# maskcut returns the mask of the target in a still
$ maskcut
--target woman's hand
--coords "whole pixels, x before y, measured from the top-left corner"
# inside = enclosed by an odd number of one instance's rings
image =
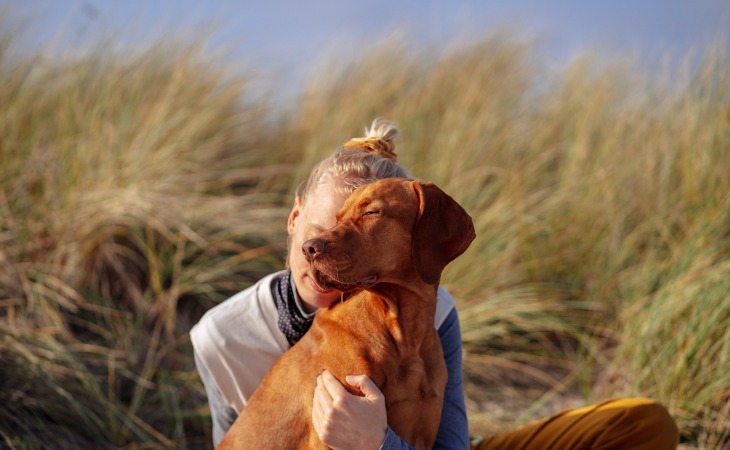
[[[373,450],[379,449],[383,442],[387,431],[387,420],[384,397],[382,393],[369,377],[365,375],[350,375],[346,377],[346,382],[363,393],[364,397],[350,394],[339,381],[329,371],[325,370],[317,378],[313,401],[312,419],[315,431],[323,442],[334,449],[350,449]]]

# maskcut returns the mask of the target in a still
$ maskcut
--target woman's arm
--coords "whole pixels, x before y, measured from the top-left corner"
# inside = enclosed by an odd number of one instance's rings
[[[205,388],[208,399],[210,412],[213,426],[212,427],[213,440],[214,446],[217,446],[223,438],[228,430],[236,419],[238,414],[223,398],[220,392],[207,369],[198,356],[193,348],[194,361],[199,374]]]
[[[442,343],[448,374],[448,379],[445,392],[445,398],[439,430],[434,449],[441,448],[456,449],[460,448],[469,449],[469,435],[464,393],[462,362],[462,343],[460,325],[456,309],[453,308],[438,331]]]

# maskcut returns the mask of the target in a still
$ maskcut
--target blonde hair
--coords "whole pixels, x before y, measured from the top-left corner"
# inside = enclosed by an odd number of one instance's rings
[[[320,162],[312,171],[307,181],[297,188],[297,195],[302,202],[306,201],[307,196],[325,181],[332,181],[333,187],[338,193],[350,193],[358,187],[383,178],[411,178],[410,174],[396,163],[397,157],[395,153],[395,140],[399,134],[398,130],[394,124],[381,118],[376,118],[369,128],[365,127],[365,136],[351,139],[340,147],[334,154]]]

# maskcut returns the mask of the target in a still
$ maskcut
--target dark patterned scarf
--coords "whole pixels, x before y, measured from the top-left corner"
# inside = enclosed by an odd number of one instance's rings
[[[278,327],[285,335],[289,343],[293,346],[307,331],[313,322],[314,316],[308,318],[304,317],[296,302],[295,294],[293,290],[290,269],[274,277],[271,286],[271,291],[278,313]]]

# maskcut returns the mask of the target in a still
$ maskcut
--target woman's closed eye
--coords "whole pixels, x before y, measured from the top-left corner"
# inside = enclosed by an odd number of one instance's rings
[[[320,225],[314,224],[307,224],[307,226],[305,229],[305,233],[306,239],[309,239],[314,238],[323,233],[326,229]]]

